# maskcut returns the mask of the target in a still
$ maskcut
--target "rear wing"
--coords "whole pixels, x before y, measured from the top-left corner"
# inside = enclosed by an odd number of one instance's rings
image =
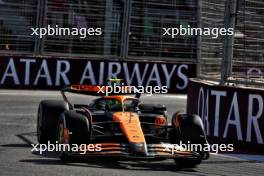
[[[87,95],[102,96],[103,96],[103,92],[107,91],[106,90],[106,86],[89,85],[69,85],[71,86],[67,86],[60,91],[65,92],[67,92],[83,94]]]
[[[113,92],[109,92],[112,87],[113,86],[106,86],[88,85],[71,85],[66,87],[60,91],[65,92],[67,92],[83,94],[87,95],[102,96],[106,96],[106,92],[108,91],[108,95],[126,95],[135,94],[135,97],[138,98],[140,97],[140,93],[139,93],[134,89],[130,89],[130,86],[119,86],[119,88],[123,91],[121,91],[118,93]]]

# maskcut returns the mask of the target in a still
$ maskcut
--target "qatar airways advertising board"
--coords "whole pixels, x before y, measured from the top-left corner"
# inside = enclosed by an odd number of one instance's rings
[[[196,64],[191,64],[160,62],[147,62],[115,61],[80,59],[47,58],[21,57],[0,57],[0,88],[10,88],[33,89],[59,89],[67,85],[73,84],[88,85],[105,85],[108,78],[116,78],[123,79],[126,85],[145,86],[167,86],[168,92],[173,93],[185,93],[187,90],[188,82],[188,78],[196,76]]]

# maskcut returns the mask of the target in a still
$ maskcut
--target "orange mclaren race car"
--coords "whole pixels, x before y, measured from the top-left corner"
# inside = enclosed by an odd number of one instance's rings
[[[201,146],[208,145],[202,122],[199,116],[179,113],[175,113],[172,118],[171,123],[168,122],[166,107],[163,105],[142,104],[139,99],[140,95],[136,94],[136,96],[128,95],[117,95],[101,96],[89,104],[71,104],[66,96],[66,92],[85,94],[89,95],[93,94],[96,95],[98,91],[98,86],[80,86],[69,86],[61,91],[64,100],[45,100],[40,102],[38,111],[37,132],[38,140],[40,144],[48,143],[49,141],[53,143],[73,145],[74,144],[79,146],[78,151],[64,150],[59,153],[62,160],[68,160],[75,157],[108,156],[122,157],[141,160],[148,159],[163,159],[172,158],[180,165],[193,167],[201,163],[201,160],[209,158],[209,153],[201,149],[192,150],[181,145],[198,144]],[[89,150],[87,146],[92,144],[96,146],[98,150]]]

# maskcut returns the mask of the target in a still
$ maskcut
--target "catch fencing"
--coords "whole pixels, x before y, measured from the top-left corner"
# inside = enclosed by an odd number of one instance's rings
[[[26,0],[21,1],[9,0],[0,0],[0,53],[7,55],[51,56],[59,57],[88,58],[86,57],[131,60],[167,60],[193,63],[197,63],[196,56],[196,36],[180,36],[175,39],[163,35],[163,28],[167,26],[172,27],[179,27],[179,25],[186,25],[196,26],[197,16],[197,1],[193,0],[165,0],[163,1],[151,0],[78,0],[74,1],[70,0]],[[37,36],[31,36],[31,27],[43,28],[49,26],[55,27],[56,25],[62,28],[78,28],[89,27],[102,29],[102,35],[98,36],[91,35],[84,38],[76,36],[44,36],[42,39]]]
[[[252,86],[263,87],[264,81],[264,4],[263,0],[203,0],[199,1],[193,0],[125,0],[78,0],[74,1],[68,0],[0,0],[0,55],[5,56],[25,56],[84,58],[121,60],[170,61],[197,64],[198,77],[207,80],[213,81],[223,85],[230,84],[238,86]],[[31,28],[43,28],[49,25],[65,28],[78,28],[89,27],[102,29],[102,35],[96,36],[92,35],[82,38],[75,36],[46,36],[42,38],[31,35]],[[234,27],[235,31],[233,36],[226,36],[220,35],[216,38],[209,36],[182,35],[175,38],[164,35],[164,28],[179,28],[179,26],[188,27],[215,28]]]
[[[200,37],[200,44],[198,48],[200,68],[199,77],[204,79],[218,82],[221,84],[231,84],[237,86],[245,86],[264,87],[264,4],[263,0],[223,0],[219,1],[211,0],[202,0],[198,5],[201,16],[198,23],[203,27],[224,27],[234,20],[234,25],[235,33],[233,37],[233,42],[228,42],[228,40],[224,35],[216,39],[212,39],[211,37],[205,36]]]

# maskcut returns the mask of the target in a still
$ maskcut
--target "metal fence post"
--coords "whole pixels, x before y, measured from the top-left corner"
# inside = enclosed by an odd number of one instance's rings
[[[126,0],[124,4],[125,8],[124,6],[124,12],[123,25],[121,41],[121,58],[123,59],[127,58],[128,54],[129,42],[130,23],[131,12],[132,4],[132,0]]]
[[[113,0],[107,0],[106,3],[105,20],[104,38],[104,55],[110,55],[111,51],[110,52],[111,40],[111,35],[112,27],[113,25],[111,24],[113,7]]]
[[[197,62],[196,60],[197,64],[197,77],[200,77],[201,73],[201,44],[202,40],[201,42],[202,38],[201,35],[198,35],[197,38]],[[201,28],[201,13],[202,5],[202,1],[198,0],[197,3],[197,28]]]
[[[233,53],[234,39],[234,35],[225,35],[224,40],[223,53],[222,68],[221,75],[221,79],[220,83],[221,85],[225,84],[228,78],[228,77],[232,76],[232,67]],[[226,0],[225,7],[224,25],[226,29],[231,28],[233,28],[235,32],[235,28],[236,11],[236,7],[237,3],[235,2],[238,0]]]
[[[41,9],[42,9],[40,19],[39,27],[43,27],[46,26],[47,12],[48,3],[47,0],[42,0],[42,4]],[[39,50],[39,54],[42,55],[43,55],[44,49],[44,45],[46,37],[42,37],[44,38],[40,39]]]
[[[41,12],[42,14],[42,8],[41,4],[42,4],[41,2],[43,1],[39,0],[38,0],[37,5],[37,13],[36,11],[37,15],[36,20],[36,26],[34,27],[38,27],[40,26],[40,22],[42,18],[40,17],[42,17]],[[35,36],[34,45],[34,51],[33,55],[35,56],[39,55],[39,49],[40,41],[39,37]]]

